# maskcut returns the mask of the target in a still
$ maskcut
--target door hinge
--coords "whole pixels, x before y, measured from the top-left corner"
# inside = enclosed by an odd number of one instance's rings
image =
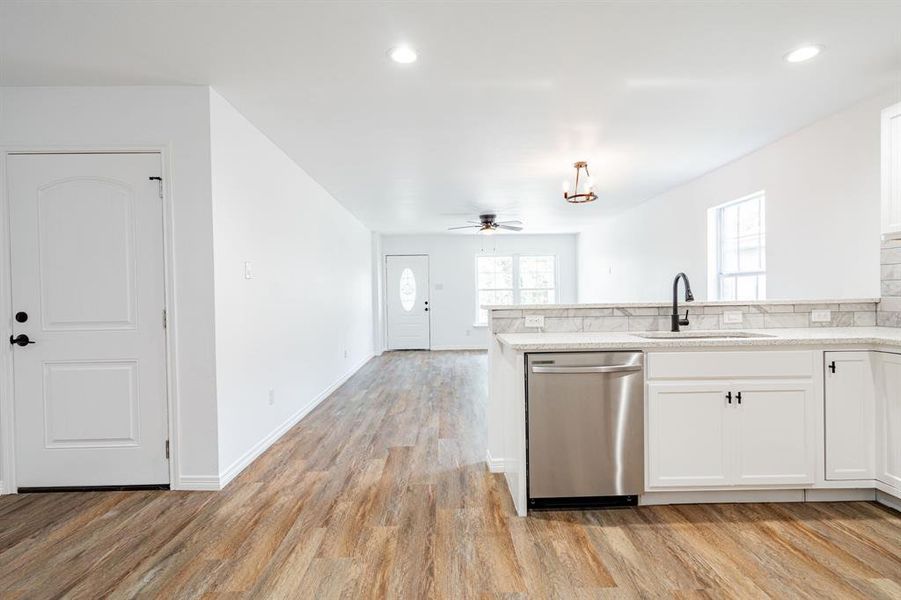
[[[166,329],[168,320],[167,317],[167,309],[164,308],[162,311],[162,324],[164,329]]]
[[[149,180],[158,182],[158,188],[159,198],[162,199],[163,197],[163,185],[162,178],[158,176],[151,176],[150,175]]]
[[[165,442],[165,458],[168,459],[170,458],[170,441],[167,439]]]

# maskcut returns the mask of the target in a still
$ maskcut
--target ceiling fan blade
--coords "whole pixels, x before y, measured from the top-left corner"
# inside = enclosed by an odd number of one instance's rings
[[[521,226],[523,225],[522,221],[516,220],[506,220],[504,221],[497,221],[496,223],[499,225],[508,225]]]
[[[522,231],[523,227],[519,226],[508,225],[499,223],[497,223],[496,226],[498,228],[513,231]]]
[[[449,227],[448,230],[458,230],[463,229],[478,228],[482,227],[479,225],[464,225],[466,226]]]

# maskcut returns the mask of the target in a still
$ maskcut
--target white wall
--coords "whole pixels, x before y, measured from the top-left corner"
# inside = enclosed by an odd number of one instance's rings
[[[767,263],[768,299],[801,299],[879,297],[880,109],[898,100],[896,92],[866,100],[621,214],[614,215],[601,224],[584,230],[579,236],[579,302],[669,300],[673,277],[679,270],[688,273],[697,299],[707,299],[707,208],[762,190],[766,190]]]
[[[330,389],[372,356],[373,348],[371,233],[341,205],[218,94],[210,91],[210,106],[215,275],[216,352],[219,428],[219,463],[226,481],[327,394]],[[253,279],[244,279],[244,261],[252,262]],[[274,404],[269,403],[270,389],[274,394]]]
[[[181,481],[208,482],[218,474],[213,296],[213,260],[209,136],[209,95],[206,87],[58,87],[0,88],[0,145],[10,148],[61,149],[83,150],[165,146],[169,157],[168,186],[172,211],[174,252],[176,259],[173,269],[176,306],[170,317],[170,335],[175,336],[176,372],[169,374],[175,378],[179,403],[178,476]],[[9,320],[2,318],[0,337],[9,335]],[[9,353],[8,344],[0,352]]]
[[[382,255],[407,254],[428,254],[430,258],[430,285],[431,344],[433,349],[486,348],[488,337],[486,327],[474,327],[476,300],[475,256],[482,254],[495,255],[526,254],[553,254],[558,256],[559,303],[574,303],[576,299],[576,236],[571,234],[549,235],[505,234],[488,236],[482,235],[435,234],[431,235],[382,235]],[[379,264],[380,276],[384,276],[384,259]]]

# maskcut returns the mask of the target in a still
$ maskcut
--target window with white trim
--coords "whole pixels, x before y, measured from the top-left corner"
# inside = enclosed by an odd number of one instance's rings
[[[476,324],[487,324],[487,311],[481,308],[484,305],[551,304],[557,301],[556,256],[550,255],[537,256],[525,255],[514,255],[510,256],[476,256],[477,291],[476,306]]]
[[[716,299],[721,300],[761,300],[766,298],[766,247],[765,224],[765,193],[762,191],[735,201],[713,208],[713,228],[715,239],[712,267]]]

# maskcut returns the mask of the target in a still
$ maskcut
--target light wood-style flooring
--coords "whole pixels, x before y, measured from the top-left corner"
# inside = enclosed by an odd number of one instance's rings
[[[486,393],[486,355],[478,352],[401,352],[374,359],[221,492],[127,492],[40,494],[0,497],[0,598],[159,598],[230,597],[273,598],[721,598],[901,598],[901,520],[898,513],[873,503],[750,504],[653,507],[583,512],[548,512],[517,519],[500,476],[489,474],[484,463],[483,418]]]

